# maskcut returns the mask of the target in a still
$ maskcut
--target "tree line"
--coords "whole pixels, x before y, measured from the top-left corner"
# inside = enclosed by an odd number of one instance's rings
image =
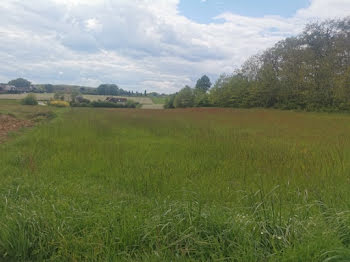
[[[197,107],[203,107],[210,106],[209,100],[209,96],[208,92],[212,84],[208,76],[204,75],[197,81],[195,88],[193,88],[186,86],[177,93],[169,96],[165,104],[164,108],[176,108]]]
[[[201,78],[195,88],[186,87],[176,94],[170,96],[165,107],[169,108],[178,107],[207,106],[244,108],[260,107],[268,108],[333,111],[334,110],[350,110],[350,17],[346,18],[313,23],[306,26],[302,33],[297,36],[288,38],[279,42],[274,46],[259,54],[250,57],[240,68],[230,75],[221,75],[211,89],[200,89],[201,81],[209,83],[207,77]]]
[[[77,86],[59,85],[46,84],[44,85],[36,85],[37,88],[42,91],[48,93],[71,93],[73,92],[81,94],[90,95],[105,95],[122,96],[137,97],[142,96],[146,96],[148,92],[129,91],[122,88],[115,84],[100,84],[97,88]],[[153,92],[152,94],[155,96],[161,96],[160,94]]]
[[[115,84],[102,84],[97,87],[98,88],[80,86],[70,85],[64,85],[42,84],[32,85],[31,82],[23,78],[18,78],[8,82],[8,85],[10,85],[20,89],[16,90],[12,90],[8,93],[17,93],[24,92],[22,88],[27,88],[30,92],[35,93],[55,93],[61,96],[64,94],[70,93],[90,95],[103,95],[137,97],[143,96],[158,97],[162,97],[166,94],[160,94],[156,92],[152,92],[148,94],[146,90],[143,92],[133,91],[129,91],[122,88]]]

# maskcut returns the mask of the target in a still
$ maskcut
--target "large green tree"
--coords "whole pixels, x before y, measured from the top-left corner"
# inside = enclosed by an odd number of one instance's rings
[[[17,78],[17,79],[12,80],[7,83],[10,85],[12,85],[16,87],[23,88],[27,88],[31,86],[31,82],[25,79],[21,78]]]
[[[182,108],[193,107],[194,105],[194,94],[193,89],[188,86],[187,86],[184,88],[175,96],[174,101],[174,107],[178,108]]]
[[[97,94],[100,95],[119,95],[118,91],[119,89],[119,87],[117,85],[113,84],[101,84],[97,89]]]
[[[203,76],[199,79],[198,80],[196,84],[195,89],[198,90],[205,92],[207,92],[210,88],[212,84],[208,76],[205,75]]]

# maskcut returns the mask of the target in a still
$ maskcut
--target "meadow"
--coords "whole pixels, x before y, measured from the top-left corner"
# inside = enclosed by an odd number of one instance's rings
[[[0,146],[0,260],[11,261],[349,261],[350,255],[350,115],[311,113],[258,109],[250,110],[208,108],[163,110],[73,108],[56,110],[57,117],[25,130]]]
[[[164,99],[162,100],[160,99],[156,100],[156,104],[151,98],[147,97],[131,97],[115,96],[93,95],[81,95],[85,98],[91,101],[96,101],[100,100],[104,101],[108,97],[122,97],[139,103],[143,106],[151,109],[153,108],[157,109],[161,109],[162,108],[164,103],[163,104]],[[3,100],[19,100],[24,98],[28,95],[26,93],[23,93],[19,94],[0,94],[0,101]],[[40,101],[44,101],[49,100],[54,98],[54,93],[39,93],[35,94],[36,98]],[[69,94],[65,94],[65,100],[70,101],[71,97]]]
[[[154,104],[165,104],[167,99],[167,97],[165,96],[161,96],[155,97],[157,96],[152,96],[151,99],[152,100]]]

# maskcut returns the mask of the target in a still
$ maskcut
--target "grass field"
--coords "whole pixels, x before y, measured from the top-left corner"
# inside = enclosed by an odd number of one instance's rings
[[[151,97],[151,101],[152,100],[154,104],[160,104],[164,105],[166,101],[167,97],[163,96],[165,97],[162,96],[160,97]]]
[[[233,261],[348,261],[350,256],[350,115],[324,114],[261,110],[204,109],[168,110],[110,109],[73,108],[68,111],[57,112],[58,117],[35,127],[0,146],[0,260],[11,261]]]
[[[124,97],[126,98],[133,101],[140,103],[141,105],[147,109],[160,109],[164,106],[163,105],[162,100],[158,98],[157,102],[153,102],[153,99],[152,99],[148,97]],[[23,93],[24,94],[0,94],[0,101],[3,100],[19,100],[24,98],[24,97],[28,95]],[[53,98],[55,94],[51,93],[37,93],[39,94],[35,94],[38,100],[49,100]],[[83,95],[83,97],[90,100],[91,101],[104,100],[108,97],[112,97],[110,96],[96,95]],[[66,99],[68,100],[70,99],[70,95],[66,94]]]
[[[57,109],[53,107],[33,106],[28,106],[20,105],[19,101],[17,100],[1,100],[0,98],[0,114],[11,115],[19,119],[24,119],[31,120],[35,118],[49,114],[56,113],[54,112],[58,110]]]

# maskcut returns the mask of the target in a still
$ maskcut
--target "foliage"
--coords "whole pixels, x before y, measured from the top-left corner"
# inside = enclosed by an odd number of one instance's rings
[[[139,107],[140,104],[136,102],[129,100],[125,103],[115,103],[107,101],[92,101],[92,102],[86,99],[82,99],[81,101],[71,101],[70,105],[73,107],[91,107],[110,108],[135,108]]]
[[[92,87],[72,85],[62,85],[42,84],[37,84],[32,92],[39,93],[58,93],[62,94],[67,93],[65,94],[79,93],[83,95],[105,95],[103,94],[112,95],[109,93],[116,94],[119,96],[138,97],[143,96],[143,93],[141,92],[128,91],[118,87],[117,85],[111,84],[107,84],[99,85],[100,89]],[[163,95],[153,92],[147,95],[157,96],[161,96]]]
[[[350,51],[350,17],[342,20],[331,20],[320,23],[309,24],[301,34],[295,37],[291,37],[277,43],[274,47],[267,50],[260,55],[253,56],[245,62],[241,68],[232,75],[220,77],[209,95],[209,100],[214,106],[231,107],[256,107],[311,110],[350,110],[350,86],[349,82],[350,68],[350,60],[348,55]]]
[[[25,79],[21,78],[17,78],[17,79],[9,81],[8,84],[11,85],[15,86],[16,87],[29,88],[31,86],[31,82]]]
[[[166,109],[168,109],[175,108],[174,103],[174,99],[175,101],[176,94],[172,95],[168,96],[168,97],[165,102],[164,107]]]
[[[105,101],[93,101],[91,104],[92,107],[97,107],[114,108],[136,108],[138,105],[138,103],[131,101],[129,101],[125,104],[120,103],[116,103]]]
[[[97,89],[97,94],[100,95],[118,95],[118,93],[119,87],[117,85],[113,84],[101,84]]]
[[[211,86],[210,79],[205,75],[197,81],[196,87],[192,89],[191,87],[187,86],[174,95],[170,95],[165,102],[164,108],[175,108],[198,107],[202,107],[211,106],[209,100],[209,96],[207,92]]]
[[[56,100],[60,100],[64,101],[65,97],[65,94],[61,92],[58,92],[54,94],[54,99]]]
[[[21,100],[21,104],[26,105],[38,105],[38,102],[35,95],[33,94],[28,94],[26,97]]]
[[[43,89],[44,89],[46,93],[53,93],[54,91],[54,86],[51,84],[45,84],[44,86],[43,84]]]
[[[101,84],[96,90],[96,94],[100,95],[104,95],[123,96],[142,96],[142,93],[136,92],[136,93],[124,90],[124,89],[118,87],[117,85],[113,84]]]
[[[71,101],[75,101],[78,96],[79,98],[80,93],[77,91],[73,90],[70,95],[71,97]]]
[[[193,105],[196,107],[203,107],[210,106],[209,99],[209,97],[207,93],[202,91],[203,90],[198,90],[197,88],[195,89],[194,90],[194,100]]]
[[[70,105],[67,101],[57,100],[51,100],[50,102],[49,100],[49,104],[50,106],[61,107],[69,107]]]
[[[198,80],[196,84],[195,89],[199,90],[205,93],[206,92],[209,90],[212,84],[208,76],[205,75],[203,76],[199,79]]]
[[[175,108],[182,107],[180,108],[193,107],[194,105],[194,93],[192,89],[188,86],[187,86],[181,90],[180,91],[175,97],[174,100],[174,106]]]

